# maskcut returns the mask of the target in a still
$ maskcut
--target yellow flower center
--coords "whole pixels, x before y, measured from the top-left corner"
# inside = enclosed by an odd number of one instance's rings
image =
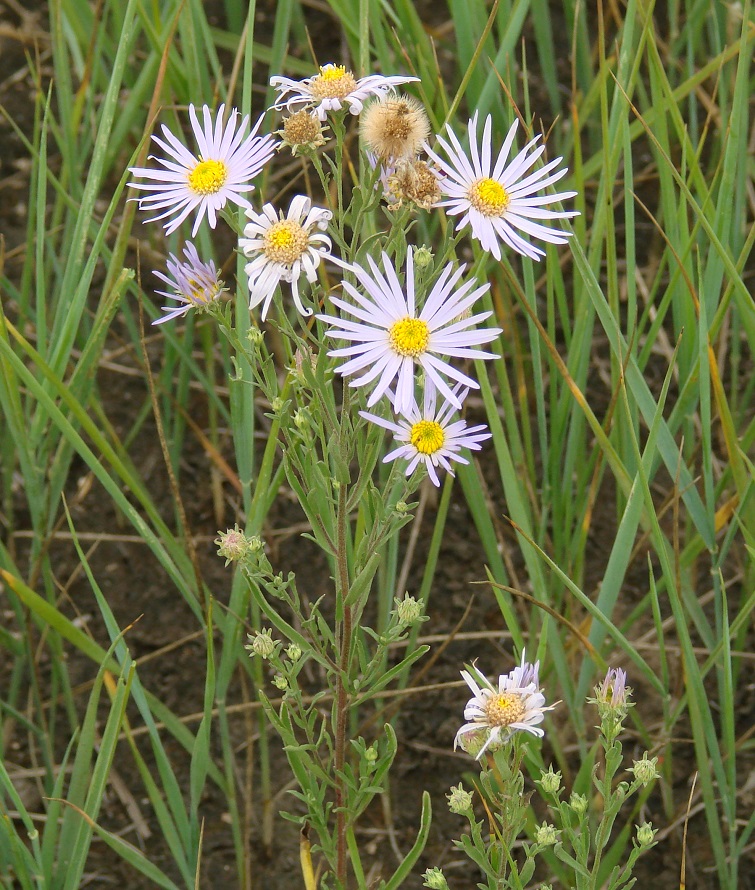
[[[203,160],[189,173],[188,180],[190,189],[198,195],[208,195],[215,194],[221,190],[225,184],[228,177],[228,167],[223,161],[213,160]]]
[[[491,217],[497,217],[502,215],[510,203],[510,196],[502,185],[496,180],[489,178],[483,178],[473,183],[469,190],[468,197],[472,206],[486,216]]]
[[[270,227],[265,234],[263,250],[265,254],[271,261],[287,265],[291,265],[305,253],[309,243],[307,234],[300,224],[291,220],[281,220]]]
[[[389,340],[394,351],[400,355],[415,358],[425,352],[429,343],[430,333],[427,323],[420,319],[407,317],[394,323],[389,330]]]
[[[320,73],[310,80],[310,89],[313,97],[319,101],[326,99],[344,99],[357,88],[356,81],[352,73],[346,70],[345,66],[327,65],[320,67]]]
[[[432,455],[442,448],[445,440],[445,435],[443,429],[436,421],[420,420],[412,425],[410,435],[410,444],[416,448],[419,453],[426,455]]]
[[[524,716],[526,709],[521,695],[516,693],[508,693],[504,692],[493,695],[488,698],[484,708],[489,726],[507,726],[518,721]]]

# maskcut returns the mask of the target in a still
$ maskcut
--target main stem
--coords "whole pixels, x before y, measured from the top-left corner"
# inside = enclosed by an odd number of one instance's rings
[[[353,607],[346,604],[350,587],[349,582],[347,551],[347,485],[341,482],[338,496],[337,535],[337,561],[338,581],[343,615],[337,637],[339,648],[339,668],[336,683],[335,771],[336,837],[337,844],[336,877],[344,889],[347,885],[347,846],[345,796],[342,776],[345,762],[348,708],[346,682],[348,677],[351,654]],[[348,459],[346,443],[342,424],[340,445],[342,459]],[[342,414],[345,418],[348,413],[348,388],[344,387]]]

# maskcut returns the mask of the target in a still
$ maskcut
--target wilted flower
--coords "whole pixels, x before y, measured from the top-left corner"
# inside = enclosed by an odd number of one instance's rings
[[[491,135],[492,119],[487,115],[480,145],[477,130],[478,115],[476,111],[468,125],[469,151],[465,151],[451,127],[447,125],[448,142],[438,136],[438,144],[448,157],[448,162],[426,146],[426,151],[438,167],[441,175],[440,187],[447,198],[439,203],[452,215],[463,214],[457,225],[457,231],[469,223],[473,235],[497,260],[501,259],[500,241],[519,253],[536,260],[544,255],[544,251],[525,240],[518,232],[555,244],[565,244],[570,233],[557,231],[534,221],[569,218],[579,214],[575,211],[553,211],[544,208],[548,205],[573,197],[577,193],[572,191],[555,194],[542,194],[544,189],[561,179],[568,172],[566,167],[551,173],[561,161],[560,156],[535,172],[525,175],[545,150],[544,146],[534,149],[539,136],[529,142],[521,152],[507,165],[507,160],[515,138],[518,122],[514,121],[500,151],[494,161]]]
[[[178,301],[179,305],[161,307],[165,315],[153,321],[154,326],[184,315],[193,309],[201,311],[206,309],[221,296],[225,289],[213,261],[202,262],[193,243],[186,242],[183,253],[188,262],[182,262],[174,255],[170,253],[166,265],[172,278],[156,270],[155,275],[170,287],[171,291],[157,291],[161,296]]]
[[[534,664],[527,663],[523,652],[521,664],[508,674],[499,675],[497,689],[480,671],[474,670],[475,677],[467,670],[460,673],[474,694],[465,707],[464,715],[466,722],[457,733],[453,747],[460,746],[469,752],[466,741],[470,734],[475,747],[481,731],[488,737],[475,756],[478,760],[488,748],[507,741],[516,731],[525,731],[542,738],[544,731],[537,725],[543,722],[545,712],[553,709],[555,705],[545,706],[545,698],[539,688],[539,661]]]
[[[375,74],[364,77],[358,80],[343,66],[330,63],[320,67],[319,72],[314,76],[298,81],[281,76],[270,77],[270,83],[279,94],[279,101],[273,106],[277,109],[286,108],[290,110],[302,106],[314,109],[319,119],[324,122],[328,112],[339,111],[346,105],[352,114],[359,114],[362,110],[364,101],[371,96],[381,96],[398,86],[419,79],[411,76],[384,76]]]
[[[603,705],[616,710],[623,710],[626,714],[627,697],[631,690],[626,684],[627,674],[622,668],[608,670],[602,684],[595,688],[595,699],[598,705]]]
[[[244,557],[247,553],[256,551],[262,548],[262,543],[260,539],[256,537],[248,538],[239,528],[237,523],[232,529],[228,529],[224,532],[218,531],[219,538],[215,540],[215,544],[218,545],[218,554],[226,559],[226,566],[232,561],[237,561]]]
[[[384,192],[384,198],[390,210],[396,210],[406,203],[413,204],[424,210],[428,210],[441,200],[442,192],[438,178],[426,161],[420,158],[410,158],[388,163],[381,171],[380,179]]]
[[[194,106],[189,105],[189,116],[199,152],[196,157],[163,125],[164,140],[153,134],[152,139],[169,155],[170,159],[154,158],[164,169],[129,167],[131,174],[153,181],[149,183],[127,183],[131,187],[151,192],[149,196],[138,199],[140,210],[161,211],[148,222],[174,216],[165,226],[166,234],[173,233],[194,209],[199,210],[191,233],[194,238],[205,213],[211,228],[215,228],[217,213],[229,201],[247,209],[251,204],[241,195],[255,189],[251,182],[275,153],[276,141],[272,135],[255,136],[264,118],[259,118],[249,136],[243,136],[249,117],[244,117],[237,130],[238,111],[233,109],[227,124],[223,124],[224,104],[218,109],[214,125],[209,107],[203,105],[203,126],[199,123]]]

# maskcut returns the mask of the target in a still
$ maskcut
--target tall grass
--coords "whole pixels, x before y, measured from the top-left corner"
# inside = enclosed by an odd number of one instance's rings
[[[25,887],[78,888],[96,835],[154,886],[213,886],[202,867],[204,799],[210,785],[225,803],[237,886],[256,887],[248,827],[260,823],[264,844],[274,846],[274,811],[290,777],[271,774],[266,726],[253,707],[235,708],[264,677],[243,651],[244,631],[257,614],[246,587],[228,573],[225,591],[210,581],[195,542],[237,519],[258,535],[285,489],[272,429],[250,397],[252,369],[200,320],[144,333],[156,310],[150,274],[179,243],[140,226],[124,192],[128,165],[144,160],[156,121],[176,128],[185,105],[226,101],[255,116],[270,105],[269,73],[311,74],[307,34],[331,33],[328,46],[313,45],[319,64],[347,56],[357,71],[413,71],[434,126],[489,112],[500,134],[518,113],[527,126],[549,130],[548,152],[565,156],[580,213],[568,249],[551,246],[542,265],[517,258],[489,265],[490,304],[505,332],[496,347],[503,359],[478,373],[493,446],[445,486],[437,507],[419,497],[430,542],[424,565],[412,565],[432,619],[441,595],[434,587],[453,492],[466,503],[481,553],[476,594],[496,604],[514,642],[542,660],[546,684],[564,704],[546,736],[560,768],[587,787],[579,765],[589,757],[584,699],[607,662],[625,665],[638,697],[632,716],[637,740],[662,757],[664,782],[652,815],[669,841],[692,811],[687,859],[699,882],[734,889],[744,878],[755,820],[743,794],[753,756],[746,702],[755,580],[753,357],[755,341],[751,248],[755,239],[752,151],[753,21],[751,4],[675,0],[656,9],[652,0],[591,4],[537,0],[432,4],[331,0],[318,10],[297,0],[269,4],[226,1],[220,26],[200,2],[126,3],[51,0],[48,57],[29,55],[22,76],[34,105],[33,130],[22,130],[3,109],[5,122],[24,143],[29,164],[26,238],[0,265],[0,455],[3,690],[0,699],[0,878]],[[147,567],[185,603],[206,653],[195,678],[203,708],[192,718],[151,687],[82,544],[91,532],[140,539]],[[141,850],[99,819],[115,766],[138,777],[146,815],[173,863],[159,867],[149,840]],[[385,556],[373,594],[384,615],[409,569],[396,545]],[[69,584],[87,582],[105,632],[94,636],[71,608]],[[132,394],[126,433],[112,419],[121,394],[103,383],[115,368]],[[165,498],[152,490],[146,456],[167,461],[176,484]],[[281,160],[259,190],[266,195],[285,191],[302,170]],[[198,483],[212,488],[212,517],[198,517],[182,494]],[[76,527],[71,501],[113,518],[108,529]],[[238,275],[237,307],[246,307],[242,260],[221,244],[227,278]],[[18,790],[25,770],[33,772],[40,804],[30,809]],[[257,744],[238,749],[238,712],[254,715],[245,726]],[[437,218],[417,222],[416,243],[432,243]],[[164,455],[150,432],[157,415],[164,432]],[[470,656],[492,661],[496,652],[470,643]],[[186,451],[201,455],[201,471],[185,467]],[[66,540],[66,569],[57,560]]]

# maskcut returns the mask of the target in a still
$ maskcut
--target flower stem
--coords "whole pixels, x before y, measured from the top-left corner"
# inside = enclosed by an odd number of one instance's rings
[[[346,888],[347,840],[345,798],[343,780],[343,771],[345,762],[348,704],[346,685],[351,657],[351,646],[353,615],[353,607],[347,604],[349,588],[349,579],[347,545],[347,528],[348,516],[347,503],[348,487],[342,480],[338,494],[337,527],[337,592],[339,601],[337,605],[342,614],[336,638],[339,646],[338,662],[339,666],[336,684],[335,770],[336,840],[337,844],[336,867],[336,876],[342,887]],[[341,422],[341,460],[348,461],[348,448],[345,439],[344,421]],[[349,398],[348,388],[344,387],[342,418],[348,418]]]

